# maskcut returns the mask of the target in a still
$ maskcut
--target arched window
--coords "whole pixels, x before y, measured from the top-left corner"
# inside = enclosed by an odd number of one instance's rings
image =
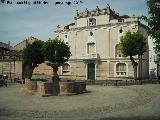
[[[123,57],[123,55],[120,49],[119,45],[118,43],[115,47],[115,57]]]
[[[65,73],[69,73],[70,71],[70,65],[67,63],[65,63],[62,67],[62,72]]]
[[[124,63],[117,63],[116,66],[116,76],[126,76],[127,75],[127,71],[126,64]]]
[[[94,18],[89,18],[89,26],[95,26],[96,24],[96,19]]]

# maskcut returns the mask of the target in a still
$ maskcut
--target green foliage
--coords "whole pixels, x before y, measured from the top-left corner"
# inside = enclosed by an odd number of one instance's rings
[[[147,4],[149,11],[148,10],[149,17],[147,18],[146,16],[145,19],[147,20],[149,28],[150,28],[150,32],[149,32],[152,38],[156,39],[155,40],[156,47],[155,48],[156,52],[160,52],[160,0],[148,0],[147,3]]]
[[[51,39],[47,41],[46,42],[44,46],[44,53],[46,60],[52,62],[50,63],[58,64],[62,64],[67,61],[68,61],[69,57],[71,56],[70,47],[62,41],[57,39],[51,40]]]
[[[146,50],[146,38],[145,38],[140,34],[138,32],[134,33],[131,33],[129,30],[125,35],[121,37],[120,42],[120,49],[123,55],[125,56],[129,56],[133,66],[134,70],[134,77],[136,80],[137,76],[137,67],[138,63],[135,61],[133,56],[137,55],[141,55],[139,56],[143,55]]]
[[[43,62],[44,60],[43,50],[43,46],[44,42],[42,41],[35,41],[31,44],[28,44],[26,48],[23,50],[22,55],[23,62],[24,66],[28,65],[29,66],[33,67],[33,68],[37,66],[37,64],[39,64]]]
[[[143,54],[146,50],[146,38],[144,38],[141,34],[137,33],[131,33],[129,30],[125,35],[121,37],[120,43],[120,47],[121,51],[124,56],[132,56],[139,55],[143,55]]]

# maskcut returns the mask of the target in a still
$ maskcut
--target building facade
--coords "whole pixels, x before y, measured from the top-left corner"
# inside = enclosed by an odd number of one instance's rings
[[[112,10],[108,4],[104,9],[101,9],[97,6],[95,10],[90,11],[87,9],[83,12],[77,11],[74,18],[74,22],[66,26],[62,26],[58,25],[56,31],[55,29],[56,37],[61,40],[64,40],[65,43],[69,45],[72,55],[67,63],[64,64],[59,70],[59,74],[61,79],[66,78],[70,80],[98,80],[121,79],[132,79],[134,76],[134,72],[132,64],[128,56],[124,58],[119,48],[120,37],[125,34],[125,32],[129,31],[134,32],[138,32],[142,34],[147,38],[147,27],[139,21],[138,17],[132,16],[132,17],[125,15],[121,16],[113,10]],[[149,75],[149,55],[148,44],[146,47],[147,51],[144,53],[143,57],[142,64],[137,67],[137,75],[140,76],[140,70],[142,73],[142,77],[146,79]],[[135,59],[138,63],[138,56],[134,56]],[[142,70],[142,72],[140,69],[142,65]]]
[[[27,44],[30,44],[39,39],[36,38],[31,36],[32,37],[30,37],[19,43],[13,47],[12,48],[9,44],[1,43],[0,41],[0,54],[1,52],[0,59],[0,75],[8,75],[9,79],[20,78],[22,78],[22,72],[23,72],[22,68],[22,64],[21,53],[24,48],[26,48]]]
[[[38,39],[32,36],[29,37],[16,45],[12,48],[13,50],[17,51],[21,51],[25,48],[27,48],[25,47],[29,44],[31,44],[35,41],[38,40]]]

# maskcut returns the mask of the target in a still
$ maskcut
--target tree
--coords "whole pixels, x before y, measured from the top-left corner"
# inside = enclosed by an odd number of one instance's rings
[[[149,35],[150,33],[151,37],[155,39],[155,46],[156,44],[155,49],[156,52],[160,52],[160,0],[148,0],[147,3],[148,9],[149,9],[148,13],[149,15],[148,19],[146,16],[145,19],[147,20],[149,28],[150,28]]]
[[[43,50],[43,46],[44,42],[39,40],[38,41],[34,41],[32,44],[28,44],[26,48],[22,51],[22,56],[23,64],[24,72],[24,76],[25,78],[29,78],[29,80],[32,76],[32,75],[34,68],[38,66],[38,64],[42,63],[44,60]]]
[[[69,59],[71,55],[70,48],[67,44],[64,43],[64,41],[56,39],[52,40],[51,39],[47,41],[46,42],[44,46],[44,51],[45,59],[50,62],[46,63],[53,68],[53,73],[52,80],[48,81],[51,83],[55,84],[55,87],[56,85],[59,89],[59,77],[57,73],[59,65],[60,66],[64,64],[62,63],[65,63]]]
[[[138,63],[135,60],[133,56],[138,55],[142,56],[146,50],[146,38],[142,35],[137,32],[135,33],[131,33],[129,30],[125,35],[121,37],[120,42],[120,49],[123,55],[127,57],[128,56],[129,56],[133,66],[134,72],[134,77],[136,80],[137,76],[137,67]]]

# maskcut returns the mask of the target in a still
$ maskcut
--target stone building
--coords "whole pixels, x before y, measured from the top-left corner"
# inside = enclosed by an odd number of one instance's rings
[[[130,61],[129,57],[123,57],[123,56],[119,48],[120,37],[125,34],[125,32],[129,31],[134,32],[138,32],[142,34],[147,38],[147,32],[148,28],[143,24],[139,21],[138,17],[134,16],[129,16],[127,15],[121,16],[113,10],[112,10],[108,4],[104,9],[101,9],[97,6],[95,10],[90,11],[87,9],[83,12],[77,11],[74,18],[74,22],[68,25],[63,27],[58,25],[56,31],[55,29],[56,37],[59,39],[64,40],[65,43],[69,45],[72,55],[67,63],[59,69],[59,74],[61,79],[65,78],[72,80],[98,80],[119,79],[131,79],[134,77],[134,73],[131,61]],[[144,53],[142,63],[142,77],[147,78],[149,74],[149,59],[148,44],[146,47],[147,51]],[[140,62],[137,68],[137,75],[141,76],[140,75]],[[135,59],[138,63],[138,56],[134,56]]]
[[[22,52],[23,49],[27,47],[26,46],[29,44],[31,44],[35,41],[38,40],[38,39],[32,36],[29,37],[16,45],[11,49],[19,52]],[[16,60],[17,67],[16,65],[17,70],[15,72],[15,76],[19,78],[22,78],[23,71],[22,64],[22,60],[20,57],[20,60]]]
[[[38,39],[31,36],[32,37],[30,37],[19,43],[13,47],[12,48],[9,44],[1,43],[0,41],[0,54],[1,52],[0,59],[0,75],[3,75],[4,74],[9,76],[9,79],[18,78],[22,78],[22,68],[21,51],[28,45],[26,44],[30,44],[32,43],[36,40],[38,40]]]
[[[27,44],[30,44],[37,40],[38,40],[38,39],[32,36],[30,36],[30,37],[24,40],[13,47],[13,50],[20,51],[22,51],[25,47],[26,49]]]
[[[13,70],[12,68],[11,70],[11,65],[13,69],[13,62],[12,60],[11,62],[10,55],[7,53],[10,53],[10,49],[12,48],[8,42],[8,44],[1,42],[0,43],[0,75],[7,75],[11,77],[11,75]]]

